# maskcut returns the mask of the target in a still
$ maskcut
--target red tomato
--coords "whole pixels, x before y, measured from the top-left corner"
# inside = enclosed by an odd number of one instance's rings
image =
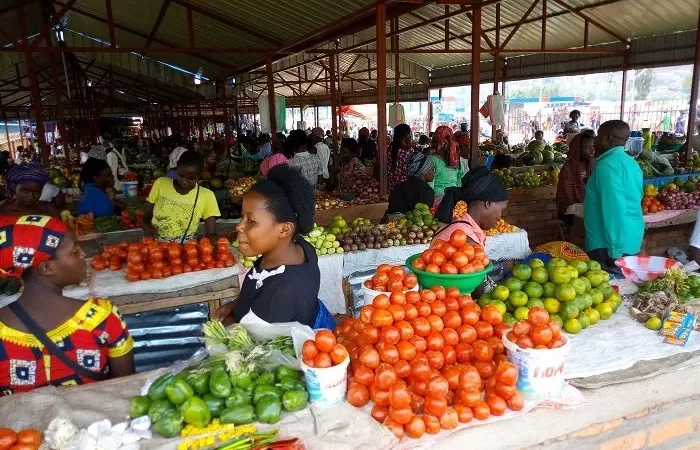
[[[427,348],[430,350],[436,350],[441,351],[444,347],[445,343],[442,334],[435,331],[431,331],[428,335],[426,339],[427,343]]]
[[[455,346],[459,341],[459,335],[456,330],[450,327],[447,327],[442,330],[441,334],[444,340],[444,344],[450,346]]]
[[[380,406],[390,406],[390,394],[389,390],[383,390],[378,388],[374,382],[369,389],[370,397],[374,403]]]
[[[444,302],[440,300],[436,300],[430,304],[432,314],[435,315],[439,317],[443,317],[446,313],[447,311],[446,306]]]
[[[418,317],[424,317],[426,318],[431,315],[432,311],[430,304],[426,302],[418,302],[416,305]]]
[[[372,305],[375,309],[387,309],[391,303],[388,296],[384,294],[381,294],[376,296],[373,300]]]
[[[462,323],[462,320],[459,313],[456,311],[448,311],[442,318],[444,324],[446,328],[456,329],[460,327]]]
[[[377,343],[380,339],[380,333],[378,329],[372,325],[364,325],[361,334],[363,339],[365,343],[372,345]]]
[[[377,327],[390,326],[393,322],[393,318],[392,314],[388,311],[384,309],[380,309],[374,308],[372,312],[371,321],[372,324]]]
[[[380,358],[379,354],[376,349],[370,347],[361,352],[359,357],[359,361],[364,365],[371,369],[376,369],[380,362]]]
[[[474,327],[470,325],[460,325],[456,330],[459,336],[460,342],[464,343],[471,344],[477,339],[477,333]]]
[[[407,387],[403,383],[397,382],[392,385],[390,393],[390,406],[393,408],[402,408],[406,407],[410,408],[411,396]]]
[[[493,394],[486,395],[486,401],[490,411],[490,415],[500,416],[504,414],[507,407],[506,401],[502,398],[497,395]]]
[[[450,236],[450,240],[449,241],[451,245],[457,248],[461,248],[467,244],[467,233],[460,229],[456,229]]]
[[[477,361],[482,361],[486,362],[492,360],[494,353],[492,346],[485,341],[481,340],[477,340],[472,344],[472,348],[474,357]]]
[[[440,375],[432,377],[428,382],[427,389],[427,395],[432,396],[438,397],[442,397],[446,396],[449,390],[449,382],[445,377]]]
[[[447,259],[445,255],[441,252],[440,251],[436,251],[432,256],[430,260],[431,265],[434,265],[438,267],[442,266],[445,263]]]
[[[515,385],[508,385],[500,383],[497,383],[494,390],[494,393],[506,400],[508,400],[513,397],[517,391]]]
[[[392,292],[390,295],[389,300],[392,305],[404,305],[406,302],[406,298],[403,292]]]
[[[494,335],[494,330],[492,325],[488,323],[482,321],[478,321],[474,326],[475,330],[476,330],[478,339],[485,340]]]
[[[462,389],[468,392],[478,392],[481,390],[482,382],[480,375],[477,369],[473,366],[470,365],[463,369],[460,373],[459,383]]]
[[[413,320],[418,317],[418,311],[415,305],[411,304],[405,304],[407,305],[403,305],[404,311],[404,320],[409,321]]]
[[[422,417],[417,416],[413,416],[410,420],[404,427],[406,435],[411,438],[415,439],[419,439],[424,435],[426,430],[426,426],[424,421]]]
[[[448,366],[455,364],[457,362],[456,351],[454,347],[446,345],[443,349],[442,352],[444,359],[444,363],[447,367]]]
[[[553,337],[553,333],[548,324],[543,324],[533,325],[529,334],[535,346],[542,345],[546,346],[552,341]]]
[[[387,417],[384,422],[384,424],[395,436],[399,440],[403,439],[404,433],[404,429],[403,425],[398,422],[390,417]]]
[[[467,406],[472,407],[482,400],[481,396],[481,392],[478,390],[472,391],[468,391],[465,389],[459,389],[456,394],[455,401],[453,401],[457,404],[462,404]]]
[[[398,349],[400,359],[402,360],[409,361],[415,358],[417,352],[415,347],[410,342],[406,341],[401,341],[396,344],[397,351]]]
[[[361,364],[356,366],[353,372],[353,379],[358,383],[369,387],[374,381],[375,376],[374,371]]]
[[[316,357],[314,360],[314,367],[319,368],[327,368],[332,366],[332,361],[330,355],[327,353],[320,352]]]
[[[513,333],[517,336],[524,336],[528,334],[531,328],[531,324],[527,321],[518,321],[513,327]]]
[[[460,310],[460,316],[463,324],[468,325],[474,325],[479,322],[481,310],[479,306],[476,303],[472,302],[467,304]]]
[[[502,340],[500,337],[492,336],[486,340],[492,347],[494,350],[494,355],[496,355],[505,353],[505,348],[503,344]]]
[[[422,381],[426,381],[427,383],[430,373],[430,366],[427,361],[419,360],[415,360],[411,362],[411,375],[415,380]]]
[[[351,405],[359,408],[365,406],[369,400],[369,393],[367,387],[360,384],[356,384],[349,388],[347,394],[347,400]]]
[[[334,366],[342,363],[348,356],[348,352],[344,345],[340,344],[336,344],[330,354],[331,360]]]
[[[429,414],[425,414],[422,416],[425,423],[426,429],[426,433],[431,434],[435,434],[439,433],[440,429],[440,424],[439,419],[435,415]]]
[[[425,352],[427,349],[427,342],[423,337],[417,336],[413,336],[413,337],[409,339],[409,342],[415,346],[417,352]]]
[[[494,361],[475,361],[474,365],[479,373],[479,374],[483,379],[487,379],[493,375],[496,369]]]
[[[372,408],[371,413],[372,418],[381,423],[385,422],[384,421],[388,416],[389,408],[385,406],[379,406],[375,404]]]
[[[394,323],[394,327],[399,331],[401,340],[409,341],[410,339],[414,337],[414,331],[412,326],[406,321],[402,320]]]
[[[430,322],[425,317],[419,317],[413,320],[412,326],[414,330],[415,335],[422,337],[427,337],[431,330]]]
[[[546,325],[549,321],[550,317],[548,312],[544,308],[535,306],[529,309],[528,318],[529,322],[533,325]]]
[[[434,331],[441,332],[444,327],[444,324],[442,320],[439,316],[430,314],[427,319],[430,324],[430,328]]]
[[[413,305],[417,303],[421,300],[420,293],[417,291],[409,291],[404,293],[406,301],[407,304],[411,304]]]
[[[398,343],[401,338],[401,334],[399,330],[392,326],[386,326],[382,327],[379,333],[379,338],[382,343],[389,344],[394,344]]]
[[[470,422],[473,418],[473,414],[472,409],[468,406],[460,404],[453,405],[453,409],[457,412],[458,418],[459,423],[466,423]]]
[[[521,411],[524,406],[524,400],[521,393],[516,391],[516,392],[509,400],[508,398],[507,404],[508,408],[514,411]]]
[[[399,353],[395,345],[391,344],[384,344],[379,350],[379,354],[381,361],[391,365],[395,364],[400,358]]]
[[[445,412],[440,418],[440,424],[442,429],[450,430],[456,428],[458,423],[458,413],[452,407],[448,407]]]
[[[444,397],[439,397],[428,395],[425,398],[424,406],[423,407],[425,412],[429,414],[433,415],[437,417],[441,417],[446,411],[448,406],[447,401]]]
[[[462,342],[455,345],[456,358],[457,362],[462,363],[471,363],[473,358],[472,345]]]
[[[447,380],[448,384],[450,390],[454,391],[459,388],[459,378],[460,372],[457,367],[448,367],[443,369],[442,373],[443,377]]]
[[[498,325],[502,322],[502,315],[494,305],[488,304],[482,308],[481,317],[483,321],[493,326]]]
[[[457,269],[459,269],[466,266],[469,262],[468,256],[463,252],[459,251],[456,251],[452,257],[452,262]]]
[[[442,352],[433,350],[429,350],[425,352],[428,359],[428,362],[431,368],[439,370],[444,366],[445,362],[444,356]]]
[[[319,351],[323,352],[328,353],[332,352],[336,343],[336,337],[332,332],[328,330],[322,329],[317,332],[315,337],[315,341]]]
[[[487,420],[490,415],[490,409],[488,404],[484,400],[480,400],[472,407],[473,415],[477,420]]]
[[[396,374],[399,379],[405,379],[411,376],[411,367],[410,363],[406,360],[401,359],[393,365],[394,370]]]
[[[391,365],[386,363],[382,363],[378,365],[375,371],[375,383],[378,389],[387,390],[391,388],[394,383],[397,379],[396,373]]]

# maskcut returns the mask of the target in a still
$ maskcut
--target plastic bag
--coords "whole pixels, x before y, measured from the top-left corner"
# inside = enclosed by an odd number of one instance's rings
[[[297,338],[300,336],[314,336],[314,332],[309,326],[301,324],[298,322],[287,322],[285,323],[245,323],[243,325],[255,341],[265,341],[275,339],[281,337],[292,337],[297,358],[291,356],[280,351],[274,351],[269,359],[265,368],[273,368],[279,365],[285,365],[296,369],[300,369],[300,356],[301,346],[308,337],[304,338],[297,348]]]
[[[151,374],[144,384],[141,389],[140,395],[147,395],[151,385],[155,380],[168,373],[175,375],[190,367],[196,366],[206,359],[209,355],[208,351],[204,349],[198,349],[188,360],[179,361],[170,366],[155,370]]]

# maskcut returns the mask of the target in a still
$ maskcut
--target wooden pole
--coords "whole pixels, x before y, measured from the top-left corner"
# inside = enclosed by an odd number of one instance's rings
[[[380,194],[384,196],[388,194],[388,169],[387,136],[387,113],[386,108],[387,104],[386,91],[386,9],[385,0],[379,0],[376,7],[376,51],[377,95],[378,131],[378,151]]]
[[[699,13],[698,22],[698,28],[696,31],[696,37],[694,58],[693,73],[692,77],[688,125],[686,157],[686,162],[689,158],[692,150],[692,143],[693,137],[696,133],[697,123],[697,113],[698,93],[700,82],[700,15]]]
[[[276,109],[275,94],[273,74],[272,64],[272,60],[268,57],[266,62],[267,78],[268,100],[269,113],[270,127],[270,133],[272,136],[276,135],[277,130],[276,117]]]
[[[479,102],[480,74],[480,56],[481,16],[481,6],[477,5],[473,7],[472,18],[472,34],[473,38],[471,55],[472,57],[471,66],[472,70],[471,77],[471,114],[470,133],[471,157],[472,165],[477,160],[479,149],[479,111],[480,107]]]

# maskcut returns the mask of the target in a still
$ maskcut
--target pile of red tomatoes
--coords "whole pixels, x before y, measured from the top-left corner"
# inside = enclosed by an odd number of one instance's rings
[[[129,281],[136,281],[167,278],[173,275],[217,268],[232,267],[235,263],[234,257],[230,250],[230,244],[227,238],[220,238],[214,247],[209,239],[205,237],[198,241],[194,240],[189,241],[184,244],[158,242],[151,238],[145,238],[139,243],[128,244],[124,242],[114,246],[106,246],[101,254],[94,257],[91,262],[91,267],[98,272],[107,269],[114,271],[120,271],[126,262],[126,276]]]
[[[509,409],[517,411],[524,407],[523,397],[516,389],[518,368],[507,360],[501,336],[509,327],[502,322],[502,315],[494,305],[479,306],[469,295],[461,295],[457,289],[437,286],[429,290],[399,292],[376,296],[371,304],[363,307],[358,319],[347,319],[336,328],[337,341],[346,347],[350,355],[351,369],[347,400],[353,406],[362,407],[372,400],[372,417],[385,425],[398,437],[420,438],[425,433],[436,434],[442,429],[454,429],[458,424],[502,415]]]

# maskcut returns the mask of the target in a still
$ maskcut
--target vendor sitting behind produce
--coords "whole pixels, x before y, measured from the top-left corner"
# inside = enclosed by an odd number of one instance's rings
[[[88,158],[81,170],[80,176],[83,187],[83,195],[78,204],[78,214],[87,214],[92,213],[96,217],[111,216],[119,213],[115,208],[123,209],[124,203],[113,199],[114,177],[110,167],[105,160],[93,158]]]
[[[341,145],[340,153],[341,169],[337,176],[338,180],[338,186],[341,193],[348,193],[356,191],[356,182],[367,177],[365,167],[359,159],[360,153],[360,148],[356,140],[352,138],[343,138]]]
[[[556,202],[559,218],[570,225],[573,219],[572,215],[567,215],[567,208],[573,204],[583,203],[586,191],[586,183],[588,179],[592,174],[595,163],[594,155],[595,151],[594,144],[595,135],[593,131],[589,130],[585,130],[574,137],[569,145],[567,155],[567,159],[560,171],[558,179],[556,197]]]
[[[399,213],[404,214],[414,209],[417,203],[423,203],[427,205],[432,205],[435,199],[435,192],[428,183],[433,180],[434,172],[434,168],[432,158],[425,153],[419,152],[413,155],[410,160],[407,172],[408,178],[396,186],[389,196],[386,217]]]
[[[451,128],[447,126],[439,126],[435,131],[433,136],[431,148],[431,158],[435,168],[433,186],[436,198],[439,200],[444,194],[446,188],[459,186],[464,173],[461,171],[459,155],[459,148],[457,142],[453,137],[453,133]],[[429,206],[434,206],[430,203]]]
[[[228,322],[234,320],[245,323],[265,322],[269,323],[296,322],[316,328],[334,328],[334,321],[324,304],[318,298],[320,283],[320,273],[315,249],[301,237],[313,229],[315,208],[313,187],[304,178],[298,170],[286,165],[278,165],[270,170],[266,179],[258,181],[244,196],[242,207],[243,217],[237,228],[240,252],[247,256],[261,255],[256,261],[253,268],[246,274],[237,300],[218,309],[215,314],[220,320]]]
[[[144,235],[156,237],[162,240],[183,243],[195,236],[199,228],[200,220],[204,221],[204,235],[213,237],[216,233],[216,220],[220,215],[218,204],[212,191],[198,184],[203,168],[203,158],[197,151],[185,151],[177,161],[177,170],[175,180],[163,177],[155,181],[148,197],[143,220]]]
[[[625,255],[635,255],[640,251],[645,229],[641,203],[643,196],[643,177],[641,169],[635,160],[626,153],[624,147],[630,135],[630,129],[627,123],[620,120],[612,120],[602,124],[594,141],[597,158],[596,167],[586,185],[586,195],[584,201],[584,221],[586,250],[590,258],[599,262],[605,271],[620,272],[614,264],[614,260]]]
[[[76,238],[62,221],[46,216],[30,215],[20,217],[0,216],[0,228],[7,237],[0,244],[0,276],[5,283],[22,280],[24,287],[19,299],[0,309],[0,396],[23,392],[47,385],[68,386],[128,375],[134,372],[133,348],[134,342],[117,310],[109,300],[91,299],[83,302],[62,296],[64,287],[81,283],[86,277],[85,254],[76,242]]]
[[[471,242],[485,247],[486,236],[484,230],[493,228],[500,219],[507,206],[508,194],[505,186],[499,177],[493,174],[486,167],[478,167],[473,169],[462,178],[461,187],[445,189],[445,194],[434,216],[441,222],[450,224],[441,230],[435,235],[435,239],[449,240],[453,231],[460,229],[464,231]],[[458,201],[464,201],[467,205],[467,211],[458,218],[453,218],[453,211]]]
[[[58,213],[50,202],[41,202],[41,196],[44,188],[48,181],[48,172],[38,163],[26,163],[28,164],[13,165],[5,173],[6,194],[8,199],[0,203],[0,214],[19,216],[29,214],[46,214],[57,217]]]

